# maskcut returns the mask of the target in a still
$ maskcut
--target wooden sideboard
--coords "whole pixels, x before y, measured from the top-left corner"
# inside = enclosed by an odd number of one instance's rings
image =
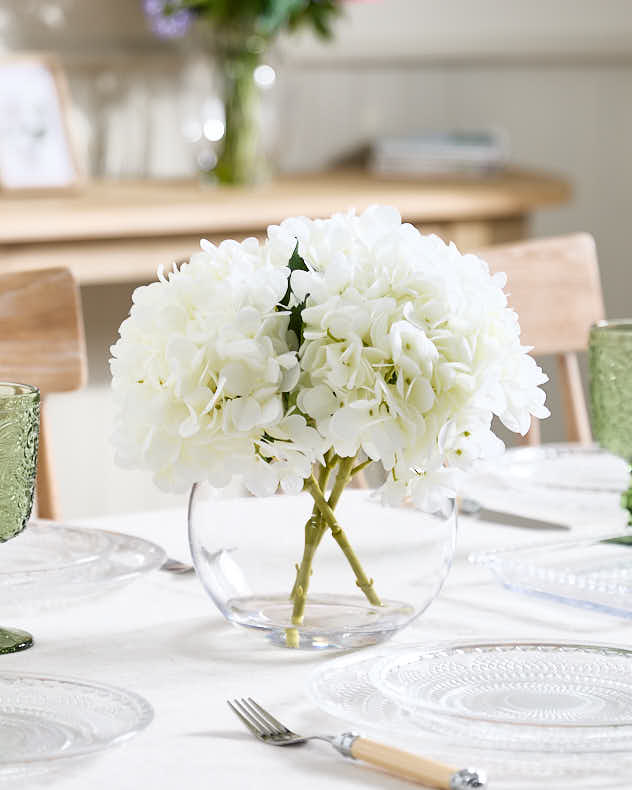
[[[525,238],[529,214],[541,208],[563,204],[571,198],[571,187],[563,178],[540,173],[513,170],[483,178],[394,180],[375,176],[361,171],[343,171],[288,177],[254,188],[207,187],[191,181],[141,181],[91,182],[80,194],[55,197],[0,197],[0,272],[67,265],[82,285],[147,281],[154,278],[158,265],[189,257],[203,236],[213,241],[264,234],[266,227],[292,215],[321,216],[354,208],[360,211],[374,202],[397,206],[403,218],[427,232],[436,232],[465,250]]]

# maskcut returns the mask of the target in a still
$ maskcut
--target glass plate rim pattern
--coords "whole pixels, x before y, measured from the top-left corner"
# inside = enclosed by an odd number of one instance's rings
[[[423,738],[423,742],[439,749],[449,744],[451,749],[457,748],[460,741],[452,740],[449,732],[439,735],[431,728],[432,720],[420,721],[414,717],[420,712],[403,707],[387,697],[368,678],[370,670],[365,668],[369,663],[396,652],[418,647],[461,645],[467,642],[480,642],[484,639],[428,640],[414,644],[393,646],[387,650],[360,651],[330,659],[311,671],[307,686],[308,696],[320,710],[357,728],[398,734],[406,737]],[[566,766],[570,758],[575,759],[579,753],[585,765],[590,765],[590,758],[601,759],[608,755],[632,755],[632,726],[623,725],[601,726],[595,729],[602,736],[598,741],[582,744],[580,753],[575,743],[570,750],[564,744],[542,749],[525,748],[520,742],[502,747],[503,761],[542,758],[553,766],[560,764]],[[356,664],[361,673],[352,678],[354,686],[359,684],[364,692],[368,687],[372,695],[377,694],[393,708],[395,718],[368,718],[363,711],[345,709],[342,700],[323,694],[322,687],[331,688],[332,680],[329,674],[353,671]],[[478,743],[469,743],[467,752],[494,759],[499,747],[480,739]],[[590,728],[577,728],[573,729],[551,726],[547,730],[563,734],[589,732]],[[629,647],[620,644],[592,642],[591,647],[630,651]],[[514,727],[510,725],[491,725],[508,728],[515,732],[528,731],[527,727]],[[450,724],[450,717],[437,717],[433,721],[440,721],[442,726]],[[584,643],[561,639],[559,644],[575,646]],[[519,641],[542,644],[543,640],[532,640],[524,638]],[[468,723],[464,718],[458,722]]]
[[[152,722],[155,716],[154,708],[146,698],[136,692],[131,691],[123,687],[110,684],[90,681],[76,677],[42,673],[0,669],[0,680],[4,678],[13,679],[17,681],[21,679],[38,681],[50,682],[97,691],[113,693],[133,703],[139,712],[135,725],[109,738],[100,738],[92,743],[77,747],[70,746],[67,750],[28,758],[4,759],[0,756],[0,768],[8,768],[21,765],[33,765],[53,761],[78,758],[102,751],[125,742],[146,729]]]
[[[597,457],[601,456],[618,458],[594,442],[587,444],[582,444],[578,442],[552,442],[533,446],[520,446],[508,448],[502,457],[502,467],[491,464],[489,470],[500,478],[509,483],[514,487],[579,492],[585,494],[600,494],[605,495],[620,494],[622,489],[619,485],[593,486],[556,482],[551,483],[518,474],[512,470],[512,465],[518,465],[524,463],[555,460],[555,458],[589,456]]]
[[[570,787],[573,781],[595,771],[608,774],[608,788],[619,785],[611,781],[614,776],[618,782],[623,774],[628,778],[632,754],[629,741],[606,749],[600,744],[588,751],[582,744],[581,750],[568,751],[563,749],[521,750],[513,745],[500,749],[486,745],[474,745],[468,740],[454,740],[449,735],[438,734],[411,718],[409,714],[382,696],[392,710],[380,716],[362,706],[348,709],[339,694],[340,675],[348,674],[347,682],[356,687],[359,698],[380,696],[379,690],[369,684],[364,668],[371,660],[384,654],[384,646],[379,650],[367,650],[336,657],[314,668],[310,674],[307,690],[308,696],[317,708],[338,720],[355,732],[396,736],[414,740],[414,748],[424,748],[424,753],[452,764],[457,757],[465,764],[475,763],[486,767],[503,786],[524,790],[532,790],[535,783],[546,788],[546,782],[563,780],[563,787]],[[352,678],[349,669],[355,666],[356,670]],[[600,782],[597,787],[602,790],[607,786]]]
[[[616,584],[617,590],[613,591],[611,582],[606,581],[600,582],[591,579],[590,583],[583,583],[577,580],[572,572],[553,568],[546,568],[548,588],[555,585],[556,589],[541,590],[536,585],[537,578],[541,578],[536,572],[543,569],[530,555],[534,552],[554,552],[559,550],[587,548],[602,541],[621,537],[621,531],[617,532],[608,531],[601,534],[587,535],[549,542],[531,542],[524,544],[514,544],[497,549],[489,549],[472,552],[468,557],[469,562],[489,570],[500,584],[511,591],[533,596],[543,597],[568,605],[600,611],[619,617],[632,617],[632,609],[625,609],[614,601],[610,604],[595,600],[595,595],[612,596],[616,593],[617,597],[632,595],[632,580],[628,583],[619,580]],[[513,582],[509,576],[512,571],[518,576]],[[592,593],[592,597],[580,597],[583,592]]]
[[[411,648],[380,659],[369,673],[372,682],[378,690],[394,703],[412,712],[418,711],[431,714],[445,720],[455,719],[484,724],[510,725],[516,728],[576,730],[613,729],[630,728],[632,734],[632,710],[629,722],[588,722],[579,724],[559,722],[554,724],[529,721],[512,721],[505,718],[448,711],[440,706],[431,703],[405,704],[401,695],[396,693],[380,680],[387,663],[392,662],[401,654],[418,654],[423,651],[430,655],[450,652],[467,651],[489,648],[506,648],[508,652],[512,650],[529,649],[536,651],[541,648],[551,648],[576,653],[587,653],[614,654],[632,662],[632,648],[599,643],[529,639],[513,640],[466,639],[455,642],[444,642]]]
[[[53,529],[61,531],[59,533],[67,532],[74,533],[93,532],[97,534],[106,533],[110,531],[97,528],[93,529],[84,527],[57,522],[40,520],[41,519],[30,519],[27,525],[20,535],[30,535],[33,531]],[[103,553],[95,556],[89,556],[82,560],[68,562],[51,567],[34,567],[24,571],[0,570],[0,580],[18,573],[26,573],[34,575],[66,570],[78,566],[83,566],[90,562],[96,562],[104,556]]]
[[[107,551],[87,562],[68,563],[55,566],[14,570],[0,570],[0,585],[10,585],[13,578],[18,579],[25,576],[31,578],[43,578],[47,575],[52,576],[63,572],[76,566],[83,568],[90,564],[96,564],[113,556],[118,548],[115,542],[128,541],[133,541],[137,546],[145,548],[145,560],[143,564],[118,574],[116,578],[122,582],[141,573],[159,568],[164,562],[167,556],[165,550],[157,544],[142,537],[107,529],[75,526],[53,522],[37,523],[33,525],[27,525],[25,532],[33,526],[38,529],[57,531],[69,530],[73,533],[83,531],[107,537],[110,543]]]

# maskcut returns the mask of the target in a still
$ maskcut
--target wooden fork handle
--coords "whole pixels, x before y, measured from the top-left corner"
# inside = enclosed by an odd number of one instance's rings
[[[350,747],[351,757],[379,767],[390,773],[413,781],[429,788],[436,788],[440,790],[465,790],[469,788],[477,788],[481,790],[486,787],[484,779],[478,772],[467,770],[460,771],[454,767],[358,736],[353,741]]]

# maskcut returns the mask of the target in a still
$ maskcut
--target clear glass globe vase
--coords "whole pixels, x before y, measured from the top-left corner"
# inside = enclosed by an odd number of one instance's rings
[[[407,503],[397,507],[382,505],[370,490],[345,489],[336,507],[334,528],[317,525],[313,512],[314,502],[308,493],[292,496],[223,498],[206,483],[194,485],[189,502],[189,536],[193,559],[199,579],[228,622],[254,630],[278,645],[296,648],[353,648],[384,642],[419,616],[438,594],[451,566],[456,540],[456,506],[453,498],[444,497],[434,504],[432,513],[424,512]]]

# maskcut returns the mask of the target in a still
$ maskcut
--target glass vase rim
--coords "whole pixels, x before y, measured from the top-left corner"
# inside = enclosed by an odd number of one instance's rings
[[[615,333],[619,330],[625,332],[632,330],[632,318],[623,318],[619,319],[602,319],[591,324],[590,328],[590,332],[598,330],[608,330]]]
[[[280,486],[274,493],[260,496],[251,494],[245,490],[234,497],[221,495],[224,489],[215,487],[205,478],[192,483],[187,492],[187,518],[191,515],[193,501],[197,491],[207,486],[218,494],[217,502],[238,502],[242,500],[249,502],[260,500],[275,500],[277,496],[295,497],[307,493],[305,489],[297,494],[283,492]],[[362,493],[371,498],[373,502],[381,507],[397,509],[402,508],[407,509],[411,508],[427,515],[433,516],[439,513],[439,509],[433,510],[427,510],[415,504],[410,497],[406,497],[397,503],[390,503],[382,501],[378,495],[380,486],[364,488],[357,488],[348,484],[344,488],[343,495],[351,492]],[[441,500],[451,503],[451,510],[447,515],[443,514],[445,518],[450,518],[454,515],[460,515],[458,504],[461,499],[460,495],[455,491],[446,490],[440,493]]]
[[[25,398],[34,397],[38,400],[41,394],[40,390],[37,386],[20,382],[0,380],[0,400],[12,400],[18,398]],[[3,392],[3,388],[15,388],[10,394]]]

